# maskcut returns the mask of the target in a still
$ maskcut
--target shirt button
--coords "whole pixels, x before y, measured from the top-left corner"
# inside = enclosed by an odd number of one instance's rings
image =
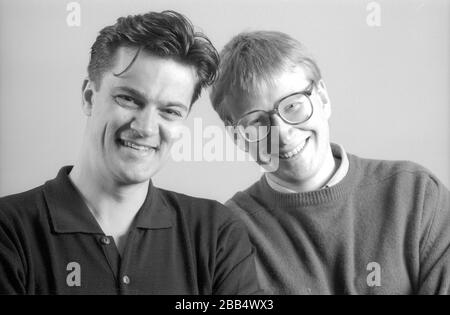
[[[110,243],[110,239],[108,237],[104,236],[101,238],[101,243],[104,245],[109,245]]]
[[[122,277],[122,280],[123,284],[127,285],[130,284],[130,278],[126,275]]]

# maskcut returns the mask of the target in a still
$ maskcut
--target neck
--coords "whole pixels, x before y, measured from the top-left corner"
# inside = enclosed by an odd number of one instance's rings
[[[318,172],[307,178],[301,178],[285,179],[281,178],[274,173],[267,173],[268,178],[272,181],[281,186],[293,192],[299,193],[313,191],[318,190],[325,186],[334,174],[336,171],[339,164],[336,161],[332,153],[330,146],[322,166]]]
[[[90,161],[96,161],[88,157],[80,159],[74,166],[69,176],[76,188],[78,189],[86,204],[103,230],[105,234],[120,237],[126,234],[133,220],[146,198],[149,186],[149,182],[130,185],[124,185],[116,182],[102,165],[95,165]]]

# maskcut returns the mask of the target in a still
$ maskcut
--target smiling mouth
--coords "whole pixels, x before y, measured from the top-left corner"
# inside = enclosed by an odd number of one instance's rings
[[[290,159],[296,156],[301,152],[302,152],[305,147],[309,141],[310,137],[308,137],[300,144],[292,150],[288,152],[279,154],[280,159]]]
[[[154,147],[145,145],[141,145],[128,140],[118,139],[118,143],[123,146],[141,152],[148,152],[152,150],[156,150],[158,148]]]

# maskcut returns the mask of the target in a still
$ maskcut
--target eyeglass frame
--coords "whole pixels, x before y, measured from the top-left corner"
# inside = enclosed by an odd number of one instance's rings
[[[246,116],[256,112],[263,112],[269,115],[269,119],[271,122],[271,128],[272,124],[272,120],[271,116],[276,114],[286,123],[290,125],[295,125],[302,124],[308,121],[312,117],[314,112],[314,108],[313,103],[311,99],[312,93],[316,84],[315,80],[311,80],[311,82],[308,87],[304,90],[299,92],[295,92],[283,97],[279,100],[274,103],[274,109],[267,111],[261,109],[257,109],[246,113],[239,118],[236,123],[232,125],[235,130],[238,126],[240,121]],[[292,122],[284,118],[279,111],[279,106],[283,100],[295,95],[302,95],[306,96],[311,105],[311,114],[304,120],[300,122]],[[240,129],[238,130],[242,137],[247,141],[252,143],[261,141],[265,139],[270,133],[270,129],[265,136],[260,139],[254,140],[250,140],[242,133]]]

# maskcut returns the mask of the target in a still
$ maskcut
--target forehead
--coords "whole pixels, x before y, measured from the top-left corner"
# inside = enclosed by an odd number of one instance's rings
[[[257,89],[251,93],[239,93],[228,98],[225,102],[225,106],[233,120],[237,119],[247,112],[258,109],[267,110],[271,110],[276,102],[290,94],[303,91],[308,87],[311,81],[310,76],[301,66],[296,66],[286,70],[280,71],[280,73],[273,76],[270,81],[266,80],[261,80],[258,84],[258,89]]]
[[[136,54],[137,49],[126,47],[119,47],[116,53],[114,65],[104,74],[101,86],[108,89],[125,86],[136,90],[152,99],[158,100],[182,102],[189,106],[192,98],[197,80],[196,70],[193,66],[187,65],[170,58],[163,58],[141,51],[132,65],[127,69]],[[113,74],[121,74],[118,76]]]

